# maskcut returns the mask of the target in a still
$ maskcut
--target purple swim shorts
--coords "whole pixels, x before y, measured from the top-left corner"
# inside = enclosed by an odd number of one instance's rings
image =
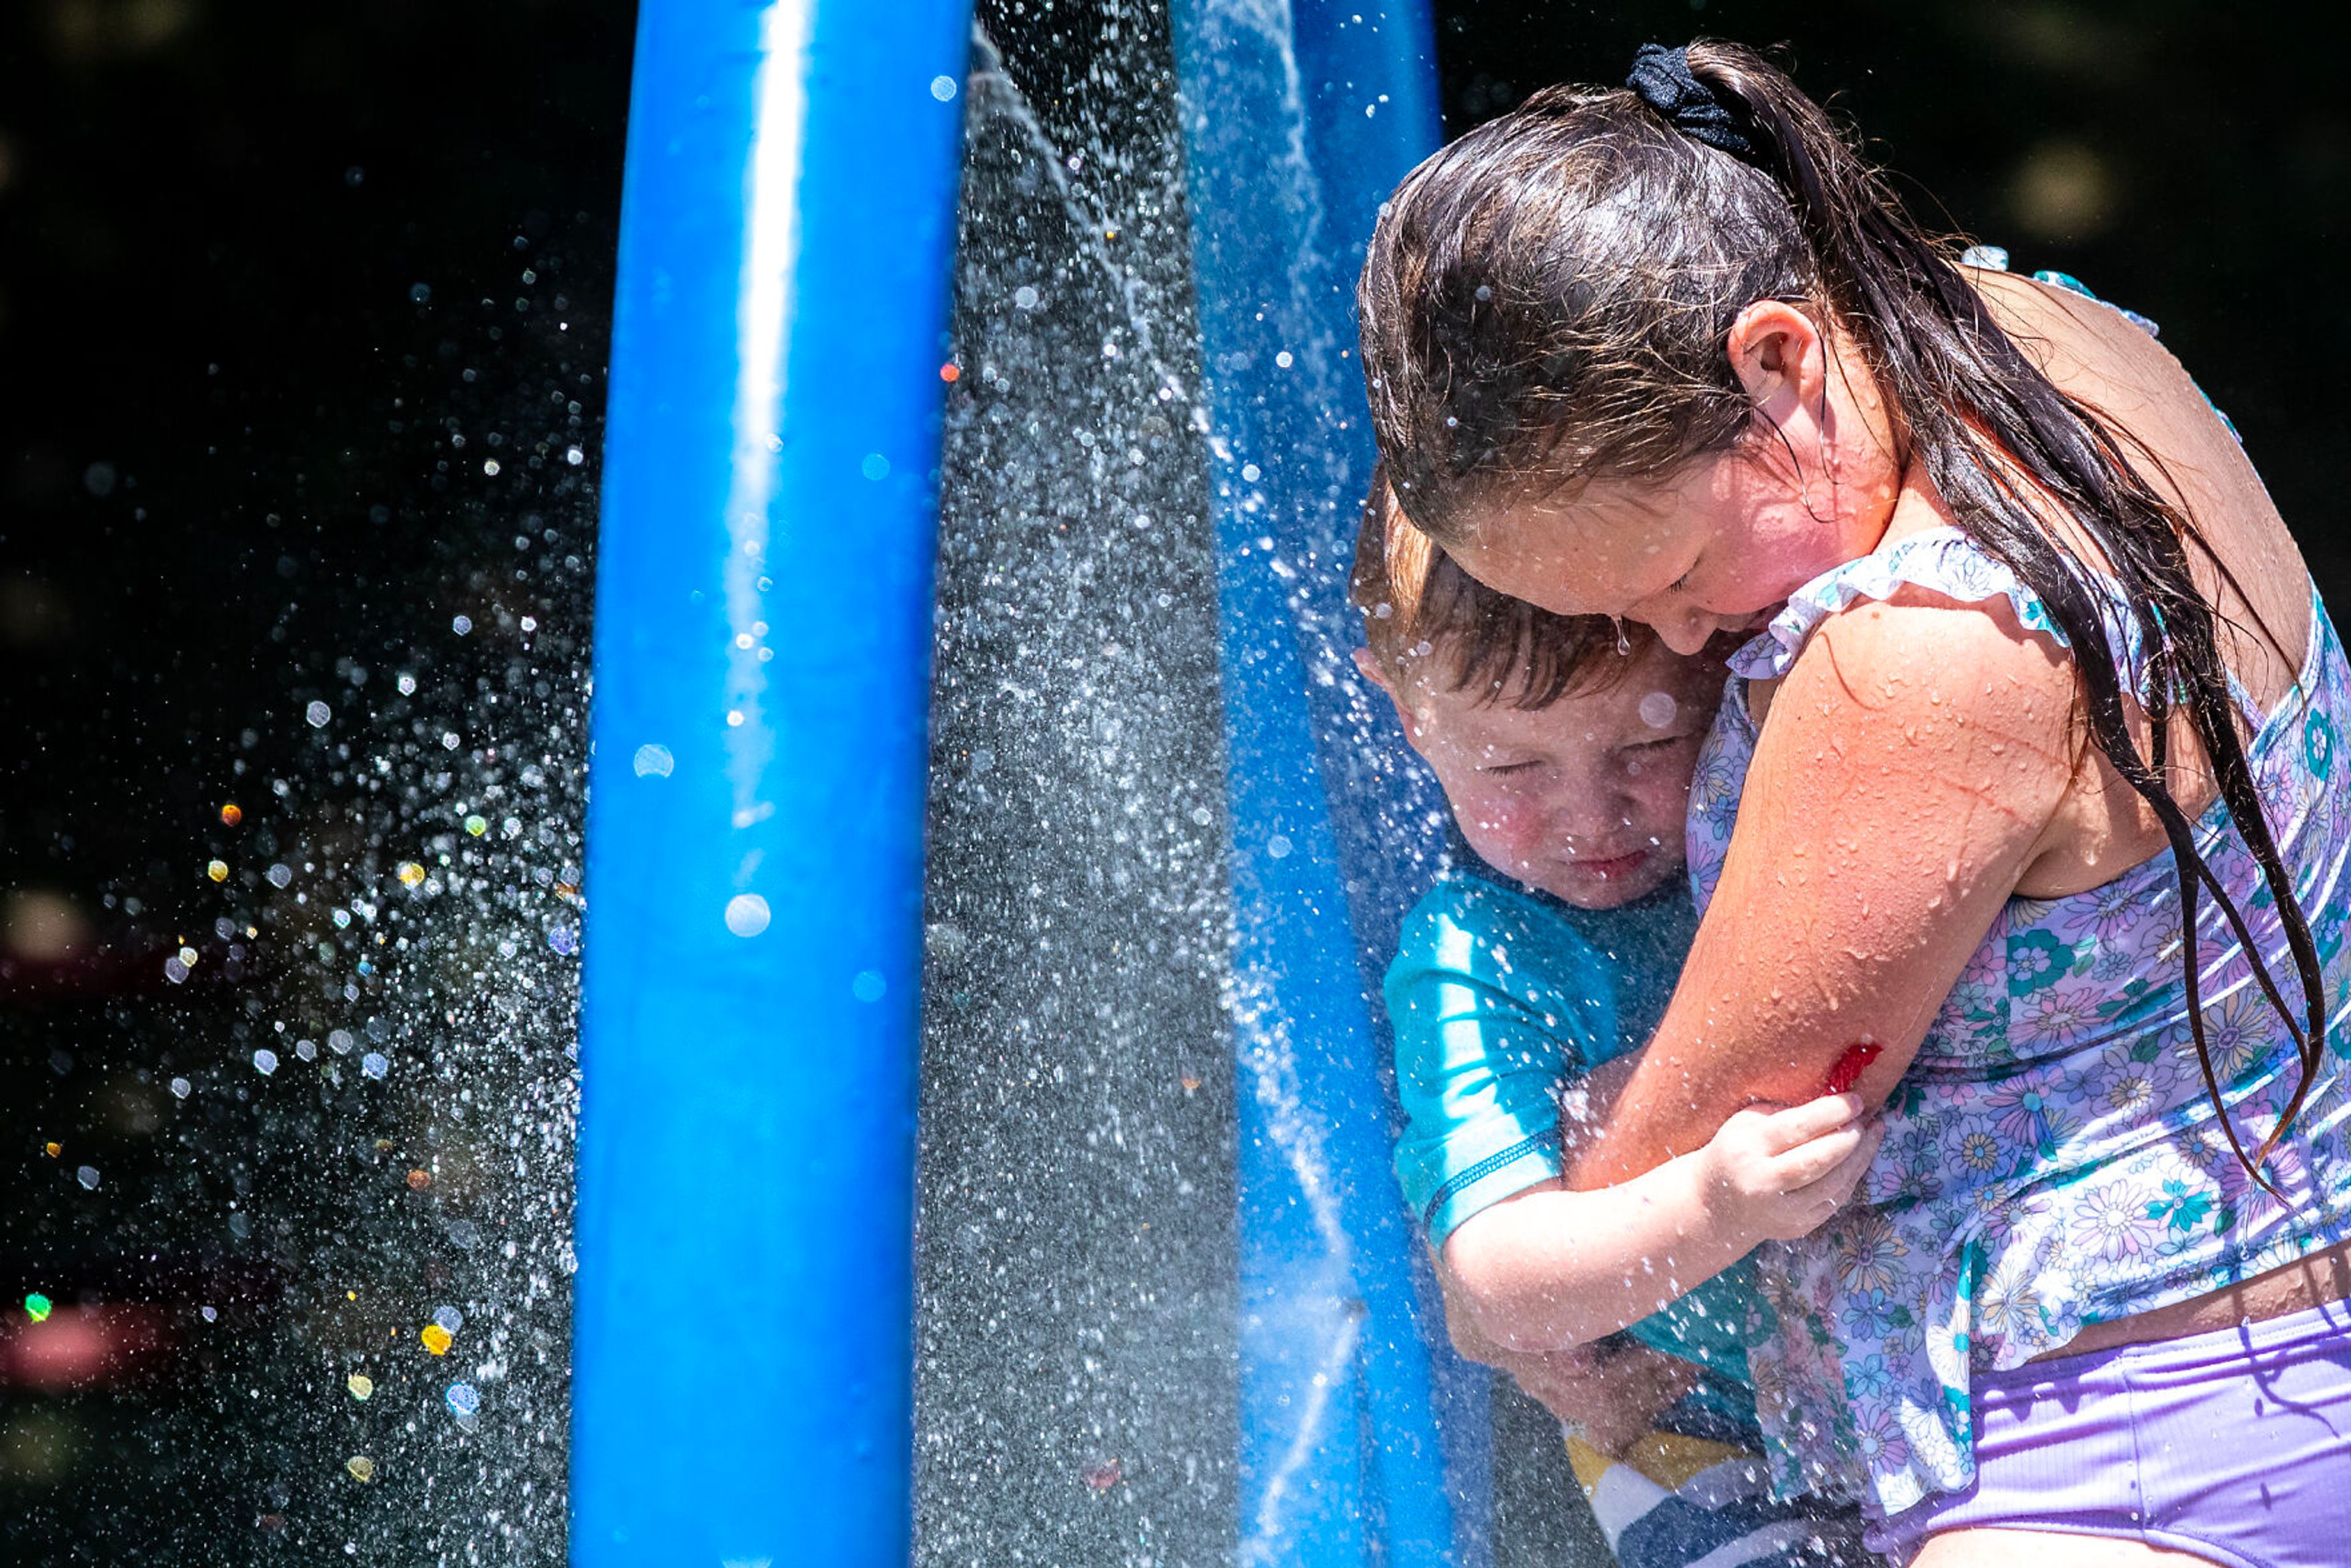
[[[1967,1491],[1931,1499],[1871,1527],[1866,1544],[1900,1564],[1934,1534],[1970,1527],[2044,1531],[2126,1538],[2199,1556],[2231,1568],[2339,1568],[2351,1562],[2351,1303],[2332,1303],[2279,1318],[2197,1335],[2030,1364],[2007,1372],[1976,1375],[1973,1396],[1977,1482]]]

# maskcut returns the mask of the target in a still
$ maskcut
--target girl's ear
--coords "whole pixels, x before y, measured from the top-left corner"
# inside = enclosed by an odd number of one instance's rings
[[[1819,405],[1828,372],[1828,344],[1816,324],[1804,312],[1785,301],[1764,298],[1743,308],[1729,329],[1725,346],[1735,372],[1755,409],[1784,433]]]

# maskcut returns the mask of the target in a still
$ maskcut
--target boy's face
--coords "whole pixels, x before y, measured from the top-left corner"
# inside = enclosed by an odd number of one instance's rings
[[[1683,870],[1685,814],[1696,757],[1721,695],[1724,670],[1719,662],[1678,656],[1654,641],[1628,660],[1620,680],[1600,672],[1597,682],[1537,711],[1476,704],[1471,692],[1443,690],[1436,679],[1413,679],[1397,691],[1365,659],[1364,667],[1395,699],[1410,740],[1437,775],[1465,835],[1481,857],[1510,875],[1580,908],[1601,909],[1630,903],[1657,889]]]

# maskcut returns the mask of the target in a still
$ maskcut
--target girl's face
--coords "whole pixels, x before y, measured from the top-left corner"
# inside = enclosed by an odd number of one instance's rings
[[[1499,507],[1477,518],[1468,538],[1447,548],[1461,567],[1493,588],[1562,614],[1594,613],[1646,622],[1677,653],[1696,653],[1715,632],[1755,630],[1798,588],[1817,575],[1875,549],[1891,516],[1901,476],[1882,402],[1859,354],[1848,344],[1833,344],[1793,306],[1769,299],[1747,308],[1729,335],[1728,351],[1754,407],[1753,424],[1731,450],[1699,455],[1660,480],[1594,480],[1562,498]]]
[[[1816,518],[1781,464],[1737,451],[1699,459],[1662,483],[1594,482],[1563,503],[1537,503],[1481,517],[1471,537],[1449,550],[1464,570],[1493,588],[1561,614],[1602,614],[1646,623],[1677,653],[1696,654],[1718,632],[1755,631],[1802,583],[1859,553],[1832,517]]]

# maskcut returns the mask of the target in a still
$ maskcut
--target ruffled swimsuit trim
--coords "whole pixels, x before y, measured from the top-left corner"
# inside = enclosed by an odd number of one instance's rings
[[[2024,631],[2046,636],[2070,653],[2071,641],[2038,596],[2007,565],[1986,553],[1981,546],[1957,527],[1942,526],[1907,535],[1877,552],[1845,563],[1800,587],[1765,629],[1734,653],[1729,666],[1740,678],[1770,680],[1785,676],[1818,625],[1860,601],[1889,601],[1907,589],[1929,591],[1942,598],[1971,605],[2004,598]],[[2119,651],[2137,690],[2146,663],[2141,628],[2119,586],[2103,576],[2092,575],[2095,601],[2110,646]]]

